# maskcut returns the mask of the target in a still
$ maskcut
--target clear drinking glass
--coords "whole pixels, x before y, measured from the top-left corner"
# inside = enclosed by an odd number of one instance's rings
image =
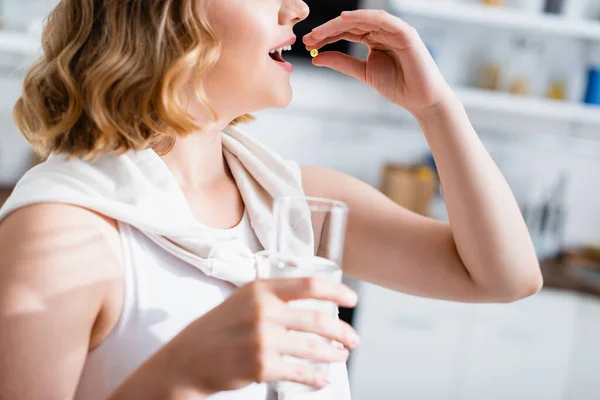
[[[337,201],[306,197],[282,197],[275,200],[275,225],[270,250],[257,255],[257,274],[260,279],[319,277],[337,282],[342,280],[342,263],[348,211],[347,205]],[[330,302],[310,299],[289,302],[290,306],[304,309],[317,310],[338,318],[338,306]],[[275,391],[288,393],[293,392],[298,393],[315,391],[315,388],[291,382],[276,382],[271,385]],[[318,363],[286,356],[286,361],[311,365],[314,368],[327,372],[330,364]],[[294,332],[298,335],[316,336],[325,341],[329,341],[315,334]]]

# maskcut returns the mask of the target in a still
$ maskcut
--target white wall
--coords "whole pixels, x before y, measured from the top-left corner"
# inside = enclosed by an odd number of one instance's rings
[[[10,78],[0,76],[0,186],[5,186],[14,183],[31,162],[29,149],[26,142],[18,132],[12,120],[12,108],[20,90],[20,83],[18,78]]]

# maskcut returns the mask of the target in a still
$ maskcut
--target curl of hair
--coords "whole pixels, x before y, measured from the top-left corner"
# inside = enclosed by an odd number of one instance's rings
[[[178,136],[185,136],[200,128],[182,104],[180,94],[184,86],[191,82],[196,98],[207,106],[216,121],[217,115],[208,103],[201,83],[203,74],[217,63],[220,55],[220,44],[210,26],[198,0],[62,0],[49,16],[44,30],[42,44],[43,55],[27,72],[23,86],[23,91],[14,108],[14,119],[18,127],[38,155],[43,158],[54,152],[65,153],[77,158],[92,159],[108,153],[117,154],[151,148],[163,153],[169,150]],[[230,123],[235,124],[249,122],[254,118],[245,114]]]

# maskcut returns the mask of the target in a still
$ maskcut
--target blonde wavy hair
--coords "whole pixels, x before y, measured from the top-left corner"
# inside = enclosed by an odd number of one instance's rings
[[[183,107],[180,96],[185,85],[191,83],[197,99],[208,107],[216,120],[216,114],[207,101],[201,83],[203,75],[219,61],[220,45],[202,9],[202,1],[194,0],[62,0],[50,15],[44,30],[42,44],[43,56],[27,73],[24,81],[23,92],[14,109],[14,117],[16,124],[38,155],[43,158],[54,152],[67,153],[74,157],[92,159],[108,153],[121,154],[127,151],[153,148],[162,153],[168,152],[178,136],[185,136],[200,128]],[[245,115],[233,120],[232,124],[252,121],[252,116]]]

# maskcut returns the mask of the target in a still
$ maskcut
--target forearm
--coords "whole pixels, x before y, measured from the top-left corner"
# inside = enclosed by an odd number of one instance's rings
[[[527,296],[539,289],[541,278],[538,261],[527,229],[516,201],[509,186],[476,134],[461,103],[453,98],[417,117],[435,158],[444,192],[454,240],[458,253],[475,285],[501,299],[512,299]]]

